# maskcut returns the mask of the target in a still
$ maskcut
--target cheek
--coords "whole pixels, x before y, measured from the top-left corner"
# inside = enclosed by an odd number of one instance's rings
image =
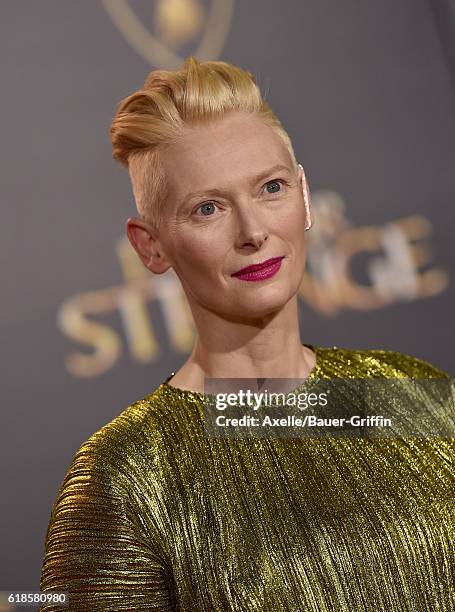
[[[304,245],[305,241],[305,214],[303,206],[296,206],[289,215],[281,219],[280,226],[280,232],[282,237],[290,241],[294,244],[300,244]]]
[[[176,236],[174,241],[174,250],[178,264],[181,269],[197,272],[197,270],[204,270],[204,271],[216,269],[216,263],[221,257],[221,251],[219,242],[208,235],[196,231],[192,233],[183,233],[179,236]]]

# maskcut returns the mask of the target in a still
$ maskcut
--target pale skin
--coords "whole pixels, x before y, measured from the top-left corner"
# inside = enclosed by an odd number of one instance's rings
[[[189,391],[204,392],[204,378],[307,378],[317,361],[314,352],[302,345],[299,327],[297,294],[305,271],[306,247],[305,226],[309,223],[304,201],[304,191],[310,207],[310,195],[303,169],[295,165],[284,143],[276,133],[255,116],[234,112],[213,123],[188,127],[182,140],[163,151],[162,161],[168,182],[169,194],[159,231],[140,218],[128,218],[126,225],[128,238],[144,264],[153,274],[161,274],[172,268],[180,280],[191,309],[197,333],[192,353],[168,383]],[[255,283],[230,276],[241,268],[283,255],[280,271],[270,278]],[[209,189],[218,189],[220,194],[208,194]],[[197,192],[199,196],[188,199],[188,194]],[[260,180],[254,179],[260,174],[264,174]],[[271,170],[278,165],[284,168]]]

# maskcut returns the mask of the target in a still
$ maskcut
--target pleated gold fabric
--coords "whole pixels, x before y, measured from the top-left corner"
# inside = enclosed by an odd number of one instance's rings
[[[109,611],[125,610],[266,612],[455,612],[455,570],[454,547],[455,524],[455,435],[453,407],[449,402],[444,417],[454,436],[443,438],[374,438],[348,437],[315,438],[209,439],[204,436],[203,394],[175,388],[169,382],[173,372],[155,391],[132,404],[93,435],[77,450],[53,507],[47,532],[40,587],[42,591],[69,591],[69,608],[45,604],[40,610]],[[392,351],[326,348],[307,345],[316,352],[317,360],[309,379],[327,377],[411,377],[446,378],[455,390],[452,377],[424,361]]]

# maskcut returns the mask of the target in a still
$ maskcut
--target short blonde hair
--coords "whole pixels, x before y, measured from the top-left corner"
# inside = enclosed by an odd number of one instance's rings
[[[248,71],[223,61],[210,61],[200,62],[190,55],[178,71],[155,70],[149,73],[142,88],[119,102],[110,130],[114,158],[128,168],[138,212],[142,218],[158,229],[162,218],[162,211],[168,196],[164,170],[160,162],[160,150],[178,141],[183,134],[185,126],[218,118],[231,111],[241,111],[254,114],[259,117],[281,137],[291,156],[292,161],[297,165],[291,140],[278,119],[262,96],[253,74]]]

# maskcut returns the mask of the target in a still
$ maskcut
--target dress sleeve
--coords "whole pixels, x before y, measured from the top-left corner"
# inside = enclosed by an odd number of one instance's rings
[[[132,611],[146,610],[167,611],[175,609],[172,599],[172,589],[169,583],[170,575],[162,550],[142,527],[144,520],[140,508],[133,508],[124,485],[124,478],[109,459],[94,450],[94,445],[89,442],[84,444],[76,454],[68,470],[52,509],[46,535],[40,585],[40,591],[67,592],[69,597],[69,607],[47,602],[38,609],[43,612],[68,611],[86,612],[127,610]]]

